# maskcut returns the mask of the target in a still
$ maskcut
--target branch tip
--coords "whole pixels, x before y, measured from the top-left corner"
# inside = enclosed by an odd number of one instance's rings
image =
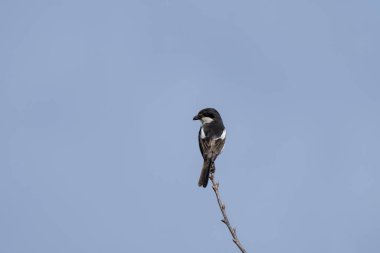
[[[212,184],[212,188],[214,191],[215,195],[217,199],[218,204],[223,216],[223,219],[220,221],[226,224],[226,225],[231,234],[233,242],[234,242],[242,253],[247,253],[245,249],[238,239],[236,231],[236,228],[233,228],[230,223],[228,219],[228,217],[225,210],[226,208],[225,204],[222,202],[219,191],[219,182],[215,182],[214,178],[214,174],[213,171],[211,171],[210,176],[211,177],[209,177]]]

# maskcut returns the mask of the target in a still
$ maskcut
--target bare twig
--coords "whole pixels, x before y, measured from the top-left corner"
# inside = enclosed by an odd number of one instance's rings
[[[234,243],[235,243],[242,253],[247,253],[245,249],[239,240],[236,233],[236,228],[233,228],[230,223],[225,209],[226,209],[225,204],[222,202],[219,191],[219,183],[217,182],[215,182],[214,175],[214,167],[213,167],[210,173],[210,175],[209,177],[212,183],[212,187],[215,193],[217,200],[219,206],[223,216],[223,218],[221,221],[226,225],[229,230],[231,234],[233,239],[232,239]]]

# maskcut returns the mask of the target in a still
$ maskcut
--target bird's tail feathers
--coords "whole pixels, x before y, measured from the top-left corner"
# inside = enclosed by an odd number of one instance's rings
[[[198,186],[203,186],[205,188],[207,187],[209,175],[212,164],[212,160],[210,159],[206,159],[203,164],[201,174],[199,179]]]

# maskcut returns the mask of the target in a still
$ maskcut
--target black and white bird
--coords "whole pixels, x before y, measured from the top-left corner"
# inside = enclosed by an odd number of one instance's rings
[[[202,124],[198,134],[198,138],[200,150],[204,160],[201,173],[198,184],[198,186],[206,187],[208,183],[209,173],[214,164],[215,160],[222,151],[225,143],[226,135],[226,130],[223,123],[222,119],[218,111],[213,108],[205,108],[200,111],[192,120],[200,120]]]

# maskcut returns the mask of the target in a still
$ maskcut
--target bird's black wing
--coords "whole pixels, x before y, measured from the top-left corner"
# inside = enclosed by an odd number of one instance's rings
[[[205,159],[207,158],[207,154],[209,153],[211,145],[211,139],[207,138],[202,139],[201,136],[201,132],[202,128],[200,128],[198,137],[200,150],[203,157]]]

